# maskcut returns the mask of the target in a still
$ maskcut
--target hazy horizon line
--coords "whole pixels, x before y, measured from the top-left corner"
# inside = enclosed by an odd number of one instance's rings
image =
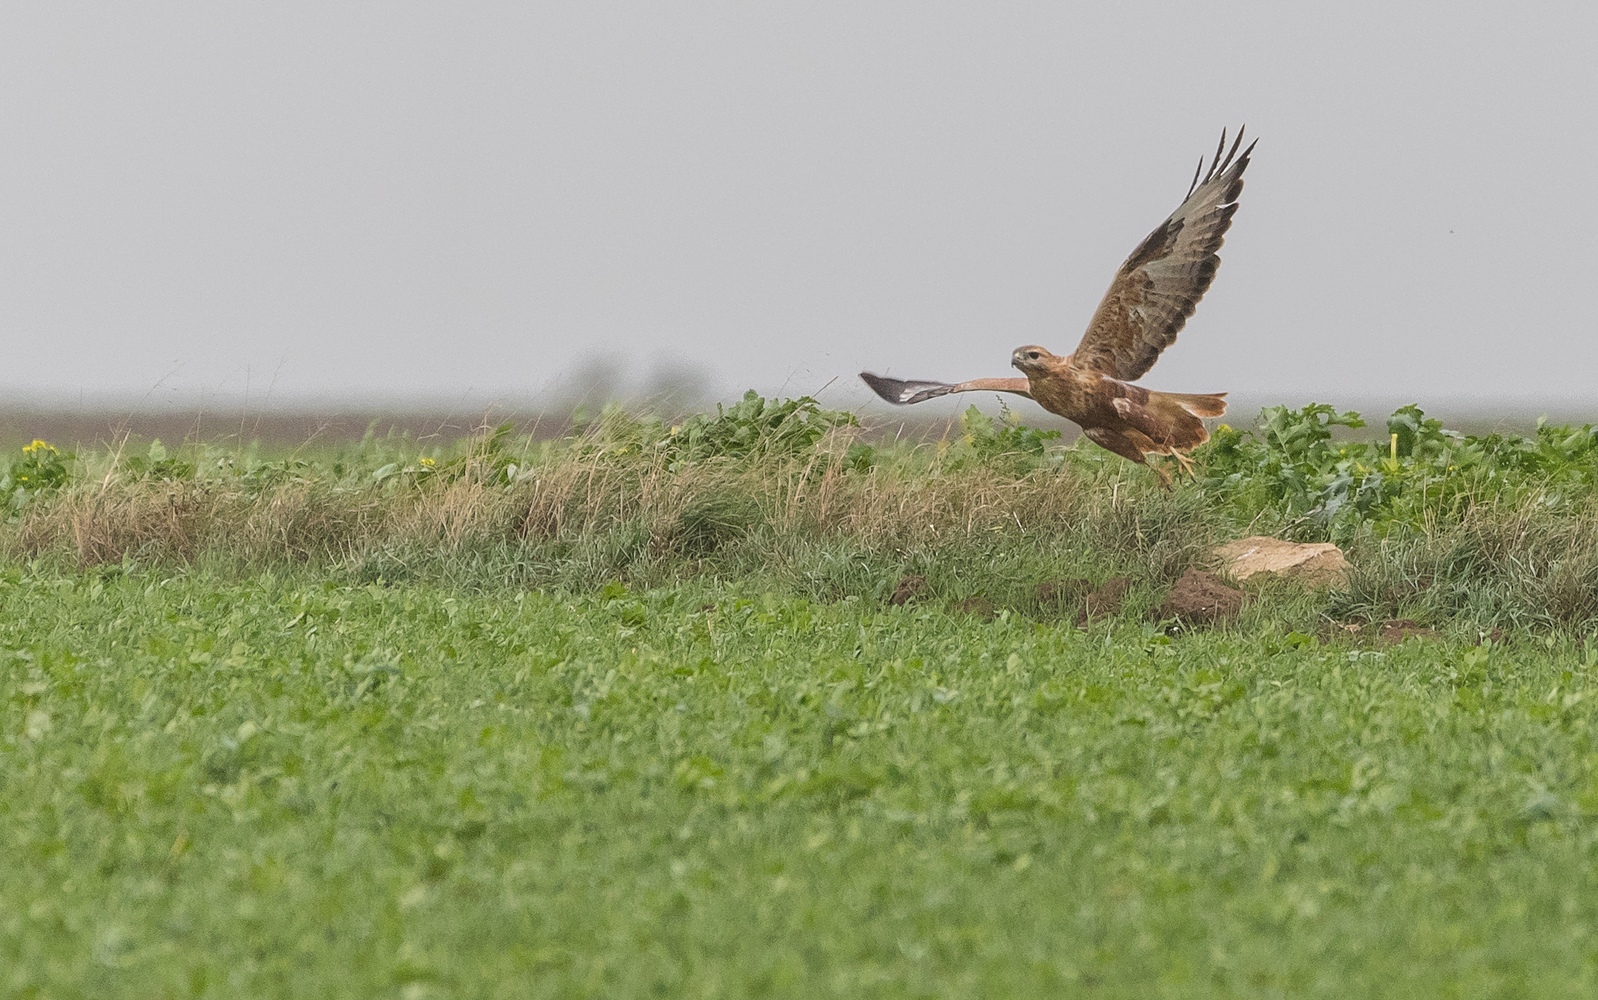
[[[188,412],[215,409],[238,411],[347,413],[372,409],[426,411],[498,409],[555,411],[611,403],[644,406],[666,400],[685,406],[705,406],[736,401],[751,389],[771,399],[808,396],[857,409],[910,412],[881,402],[851,376],[847,381],[838,377],[810,390],[790,385],[777,389],[758,386],[724,391],[587,393],[566,393],[557,391],[497,392],[484,390],[428,391],[369,389],[330,391],[277,391],[267,394],[220,391],[157,394],[108,390],[71,392],[0,387],[0,411],[124,411],[138,413]],[[1589,397],[1574,395],[1540,396],[1528,393],[1501,393],[1490,396],[1446,392],[1425,394],[1366,391],[1349,393],[1293,386],[1270,389],[1234,391],[1228,395],[1234,411],[1241,405],[1303,405],[1314,401],[1354,409],[1356,405],[1415,405],[1520,413],[1540,408],[1562,412],[1588,410],[1598,417],[1598,405]],[[952,405],[960,409],[996,394],[972,393],[922,405],[916,410],[930,412]]]

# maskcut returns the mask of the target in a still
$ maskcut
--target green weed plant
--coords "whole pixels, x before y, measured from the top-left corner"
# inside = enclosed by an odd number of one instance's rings
[[[1256,430],[1248,432],[1222,425],[1201,453],[1207,487],[1253,514],[1268,513],[1304,538],[1348,540],[1363,528],[1422,527],[1428,507],[1457,516],[1464,506],[1536,491],[1543,502],[1588,501],[1598,487],[1598,431],[1591,425],[1573,428],[1539,423],[1534,437],[1500,434],[1473,436],[1448,430],[1413,404],[1400,408],[1386,421],[1386,438],[1334,440],[1334,429],[1358,430],[1366,426],[1359,413],[1313,403],[1298,410],[1275,406],[1262,411]]]
[[[36,439],[20,449],[20,454],[0,475],[0,496],[5,497],[7,510],[18,511],[32,499],[55,491],[66,485],[72,478],[71,467],[74,457],[72,453],[65,453],[46,441]]]

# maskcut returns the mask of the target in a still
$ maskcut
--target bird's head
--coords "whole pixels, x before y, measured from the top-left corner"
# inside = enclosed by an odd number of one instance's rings
[[[1012,366],[1029,375],[1047,370],[1051,363],[1059,359],[1045,348],[1035,345],[1028,345],[1016,349],[1012,355]]]

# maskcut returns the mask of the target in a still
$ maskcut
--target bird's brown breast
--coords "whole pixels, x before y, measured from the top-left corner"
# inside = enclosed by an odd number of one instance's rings
[[[1027,372],[1031,395],[1046,410],[1071,420],[1084,427],[1113,426],[1121,423],[1112,405],[1115,393],[1109,391],[1110,385],[1101,373],[1073,367],[1062,362],[1038,371]]]

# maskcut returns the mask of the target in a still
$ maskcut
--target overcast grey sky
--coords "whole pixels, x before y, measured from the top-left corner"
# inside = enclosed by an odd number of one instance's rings
[[[1181,200],[1197,158],[1240,121],[1261,139],[1215,287],[1145,384],[1177,390],[1340,400],[1378,396],[1532,404],[1592,399],[1598,357],[1591,288],[1598,261],[1598,4],[1278,3],[498,3],[317,3],[7,3],[0,19],[0,390],[173,403],[407,397],[445,403],[537,402],[594,356],[616,361],[622,386],[663,365],[703,369],[713,390],[813,391],[837,376],[830,400],[860,401],[859,368],[923,378],[1004,375],[1011,348],[1030,341],[1069,351],[1121,259]]]

